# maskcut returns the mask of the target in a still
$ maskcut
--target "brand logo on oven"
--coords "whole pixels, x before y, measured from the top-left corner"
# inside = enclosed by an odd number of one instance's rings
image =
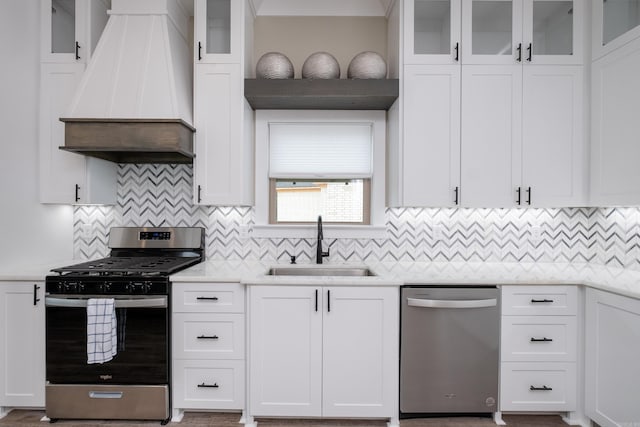
[[[110,380],[112,379],[112,375],[101,375],[99,376],[101,380],[106,381],[106,380]]]

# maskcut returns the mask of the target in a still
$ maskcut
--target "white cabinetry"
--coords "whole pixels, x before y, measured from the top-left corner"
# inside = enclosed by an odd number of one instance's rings
[[[640,300],[629,298],[593,289],[586,289],[586,346],[585,403],[587,416],[603,427],[626,426],[637,425],[640,421],[640,407],[637,400],[640,395],[640,320]]]
[[[184,410],[242,410],[244,406],[244,373],[245,369],[244,330],[244,287],[238,283],[174,283],[172,301],[173,421],[181,420]]]
[[[623,1],[593,0],[592,5],[593,18],[592,35],[592,49],[593,59],[597,59],[617,49],[640,36],[640,4],[637,0]]]
[[[249,286],[249,400],[248,409],[250,416],[389,418],[396,424],[398,413],[398,293],[397,288],[285,286]]]
[[[195,150],[194,169],[194,197],[196,203],[207,205],[253,205],[253,166],[254,114],[244,97],[244,75],[252,65],[250,60],[252,53],[249,34],[245,39],[245,32],[251,33],[252,19],[247,1],[223,0],[195,0],[194,99]]]
[[[4,413],[4,409],[15,407],[44,407],[45,401],[45,327],[44,282],[0,282],[0,417]]]
[[[577,297],[577,290],[575,286],[503,286],[502,291],[501,362],[500,389],[500,411],[575,411],[577,407]]]
[[[82,204],[114,204],[116,197],[116,165],[99,159],[93,159],[59,150],[64,144],[64,124],[58,120],[65,112],[73,96],[94,47],[107,21],[106,3],[101,0],[77,0],[68,2],[44,0],[41,4],[41,58],[39,140],[40,186],[40,199],[41,203]]]

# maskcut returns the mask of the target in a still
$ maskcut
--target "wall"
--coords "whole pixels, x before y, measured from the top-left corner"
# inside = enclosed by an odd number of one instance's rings
[[[0,268],[21,264],[32,263],[70,259],[73,253],[73,211],[71,206],[48,206],[39,204],[38,185],[38,142],[40,19],[40,2],[30,1],[9,1],[2,3],[2,12],[0,16],[0,56],[3,60],[0,69],[1,94],[0,99],[0,127],[2,131],[0,142],[2,152],[0,159]]]
[[[398,208],[386,210],[387,237],[383,239],[345,239],[329,240],[331,254],[329,261],[446,261],[569,262],[587,262],[640,269],[640,208],[489,209],[444,209]],[[201,226],[206,228],[206,256],[210,259],[251,259],[287,261],[295,253],[303,263],[315,259],[315,239],[257,239],[243,236],[242,227],[253,224],[252,208],[193,206],[192,201],[192,167],[184,165],[120,165],[118,177],[118,205],[114,207],[76,207],[74,214],[75,255],[79,258],[95,258],[108,255],[107,236],[109,228],[116,225],[135,226]],[[88,224],[88,235],[82,232],[82,224]]]

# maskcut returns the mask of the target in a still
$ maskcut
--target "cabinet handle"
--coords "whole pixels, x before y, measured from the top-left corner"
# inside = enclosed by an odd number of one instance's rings
[[[199,335],[201,336],[197,336],[197,339],[206,339],[217,340],[220,338],[216,335],[210,336],[203,335]]]
[[[197,202],[200,203],[201,201],[201,185],[198,185],[197,190]]]
[[[330,290],[328,290],[327,293],[327,307],[329,313],[330,311]]]
[[[316,288],[315,293],[315,310],[317,313],[318,309],[318,291]]]
[[[521,189],[519,186],[516,191],[517,197],[516,201],[517,205],[521,205]]]
[[[530,391],[549,391],[554,390],[550,387],[546,387],[548,386],[544,385],[541,387],[536,387],[532,385],[530,387]]]
[[[77,183],[75,186],[75,202],[78,202],[80,199],[79,193],[80,187]]]
[[[552,342],[553,340],[554,339],[544,337],[542,338],[537,338],[531,337],[530,342]]]
[[[553,303],[554,301],[555,300],[549,299],[531,299],[531,303]]]
[[[459,203],[459,188],[457,185],[454,190],[455,197],[454,202],[455,205],[458,205]]]
[[[211,384],[207,384],[203,382],[202,384],[198,384],[197,387],[200,388],[219,388],[219,386],[217,383]]]
[[[198,42],[198,60],[202,60],[202,57],[201,53],[202,49],[202,45],[201,42]]]
[[[196,297],[196,300],[203,300],[218,301],[218,297]]]
[[[455,45],[454,49],[455,51],[455,55],[454,59],[456,62],[459,61],[459,43],[458,41]]]
[[[36,284],[34,284],[33,293],[33,304],[35,307],[40,300],[41,299],[37,298],[37,292],[40,287]]]
[[[518,53],[516,60],[517,62],[521,62],[522,60],[522,43],[519,43],[516,49]]]
[[[75,43],[75,59],[78,60],[82,58],[79,56],[79,52],[80,46],[77,40]]]
[[[532,43],[529,43],[528,47],[527,48],[528,53],[527,60],[529,62],[533,61],[532,60]]]
[[[527,204],[530,205],[531,205],[531,187],[528,187],[526,191],[527,193]]]

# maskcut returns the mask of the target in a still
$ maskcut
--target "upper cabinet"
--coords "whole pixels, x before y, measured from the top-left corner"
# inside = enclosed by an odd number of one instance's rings
[[[405,10],[404,15],[404,64],[454,64],[460,62],[461,44],[461,0],[409,0],[404,3]]]
[[[243,48],[242,44],[244,27],[243,22],[243,1],[233,0],[195,0],[194,29],[194,57],[197,63],[239,63],[243,54]]]
[[[597,59],[618,48],[640,36],[640,0],[593,0],[593,12],[592,45],[593,59]]]

